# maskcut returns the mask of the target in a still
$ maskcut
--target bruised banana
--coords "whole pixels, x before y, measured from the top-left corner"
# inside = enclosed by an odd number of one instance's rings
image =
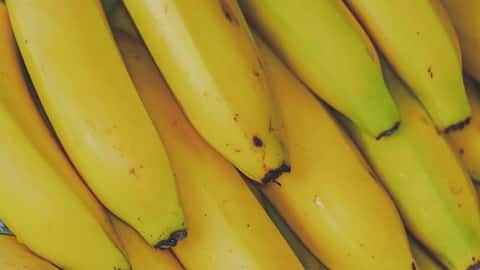
[[[115,269],[124,270],[129,269],[128,263],[119,249],[120,245],[110,222],[103,209],[84,184],[58,146],[40,116],[29,94],[24,78],[20,60],[11,29],[5,4],[0,1],[0,132],[2,136],[0,147],[0,215],[17,237],[20,242],[25,244],[37,254],[53,262],[60,267],[71,270],[89,269],[94,270]],[[0,269],[12,269],[1,267]]]
[[[192,124],[205,140],[250,178],[263,182],[270,182],[287,170],[283,149],[278,138],[271,131],[271,125],[273,110],[267,84],[253,40],[236,0],[206,1],[176,0],[125,0],[124,2],[155,61]]]
[[[398,126],[400,119],[394,103],[383,80],[376,52],[368,37],[341,0],[324,0],[320,1],[304,0],[291,1],[287,0],[240,0],[239,2],[249,22],[297,75],[302,80],[320,97],[337,110],[353,121],[374,137],[380,138],[393,133]]]
[[[458,131],[447,135],[449,141],[464,163],[473,179],[480,182],[480,94],[480,90],[470,78],[464,77],[465,85],[472,110],[471,124]]]
[[[291,229],[286,222],[281,216],[274,208],[274,207],[268,200],[257,188],[250,184],[250,188],[251,190],[265,210],[270,218],[274,223],[280,231],[285,239],[286,239],[290,246],[297,256],[306,270],[326,270],[325,266],[307,249],[303,243],[298,237]]]
[[[480,1],[470,0],[431,0],[434,1],[441,1],[445,7],[456,30],[460,42],[463,58],[463,64],[467,73],[478,81],[480,81],[480,5]]]
[[[412,269],[414,262],[409,249],[407,237],[401,221],[393,203],[387,194],[370,174],[369,169],[353,144],[334,119],[301,82],[297,80],[260,39],[258,44],[262,52],[267,74],[272,84],[273,93],[285,124],[281,131],[288,149],[292,170],[278,179],[278,184],[270,184],[261,189],[290,226],[312,252],[330,269]]]
[[[426,250],[422,247],[420,245],[416,240],[412,239],[410,239],[410,244],[412,252],[415,258],[417,264],[420,270],[444,270],[444,268],[437,262],[432,258],[430,254],[428,254]]]
[[[28,69],[43,105],[59,139],[74,164],[89,186],[107,208],[138,231],[150,245],[161,247],[169,247],[185,236],[184,218],[177,194],[174,178],[162,143],[137,93],[116,47],[106,19],[103,13],[100,1],[94,0],[73,1],[67,5],[63,0],[6,0],[16,38]]]
[[[384,185],[393,198],[410,232],[432,252],[439,261],[450,269],[466,270],[480,269],[480,212],[479,201],[471,181],[463,165],[442,134],[438,133],[434,125],[421,105],[389,68],[385,64],[384,69],[385,78],[393,96],[399,107],[402,119],[402,124],[397,133],[381,141],[375,141],[350,122],[345,122],[355,140],[382,180]]]
[[[152,247],[132,228],[114,216],[111,217],[114,227],[125,249],[129,261],[133,270],[181,270],[184,269],[169,250],[159,250]]]
[[[233,166],[205,142],[190,124],[172,95],[145,47],[131,38],[127,34],[117,33],[116,38],[127,66],[139,93],[164,142],[175,173],[189,228],[189,236],[175,247],[174,251],[186,269],[196,269],[223,270],[228,269],[271,270],[284,269],[295,270],[304,269],[286,242],[270,220]]]
[[[410,87],[417,97],[423,104],[439,130],[447,132],[462,128],[468,123],[470,115],[470,108],[463,83],[461,60],[459,56],[458,41],[453,28],[444,9],[437,0],[345,0],[365,27],[376,44],[399,75]]]

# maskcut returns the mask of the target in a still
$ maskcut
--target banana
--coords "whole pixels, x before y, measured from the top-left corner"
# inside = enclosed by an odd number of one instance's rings
[[[176,175],[182,202],[184,206],[187,221],[189,225],[189,237],[174,247],[174,251],[186,269],[207,269],[211,270],[238,269],[274,270],[281,269],[297,270],[303,268],[286,242],[270,220],[233,166],[204,141],[189,122],[167,87],[147,49],[126,34],[118,33],[117,40],[127,66],[141,97],[163,140]]]
[[[249,22],[265,39],[295,73],[302,80],[322,99],[374,136],[380,138],[394,132],[399,123],[399,114],[383,80],[376,52],[368,37],[345,6],[341,0],[325,0],[321,1],[301,0],[296,1],[282,0],[240,0],[239,2]]]
[[[35,255],[23,245],[18,242],[14,237],[0,234],[0,269],[11,270],[23,270],[27,269],[38,270],[58,270],[58,268],[54,266],[50,263],[40,258]]]
[[[61,0],[6,0],[16,38],[27,67],[44,108],[66,152],[89,186],[106,207],[137,230],[150,244],[160,247],[169,247],[185,236],[184,218],[177,194],[173,175],[162,143],[137,93],[116,47],[101,6],[100,1],[94,0],[73,1],[67,5]]]
[[[452,146],[459,155],[474,180],[480,181],[480,129],[479,131],[480,123],[480,95],[479,90],[471,79],[466,76],[464,79],[468,97],[472,111],[471,124],[465,127],[461,130],[447,135],[447,137]]]
[[[192,124],[205,139],[212,146],[250,178],[263,182],[270,182],[288,169],[281,144],[270,130],[273,112],[271,98],[265,90],[268,86],[254,44],[243,16],[235,0],[205,1],[177,0],[124,0],[125,4],[162,73]]]
[[[468,123],[471,109],[468,102],[463,83],[461,60],[458,55],[458,41],[452,26],[448,20],[448,16],[438,0],[345,0],[370,34],[372,38],[401,78],[406,82],[425,107],[438,129],[447,132],[460,129]]]
[[[424,248],[420,246],[420,245],[416,240],[412,239],[410,239],[410,245],[417,264],[421,270],[443,270],[444,268],[431,257]]]
[[[114,216],[111,216],[112,221],[116,231],[120,238],[126,251],[128,258],[133,270],[181,270],[184,269],[169,250],[159,250],[152,247],[132,228]]]
[[[477,15],[480,14],[480,1],[464,0],[441,0],[450,17],[451,20],[456,29],[460,43],[463,55],[463,62],[466,72],[471,76],[480,82],[480,17]],[[431,0],[435,2],[440,0]]]
[[[0,1],[0,130],[2,137],[0,148],[0,215],[17,237],[20,242],[25,244],[36,253],[65,269],[88,269],[92,270],[117,269],[130,269],[120,249],[121,245],[103,208],[89,191],[68,161],[45,125],[30,96],[23,76],[23,72],[11,28],[5,4]]]
[[[480,212],[479,201],[469,176],[458,158],[444,137],[438,133],[434,125],[421,105],[410,93],[407,88],[386,65],[383,72],[392,94],[399,107],[402,119],[402,124],[397,133],[381,141],[375,141],[350,122],[346,124],[355,140],[382,180],[384,185],[392,196],[408,228],[416,238],[420,241],[445,265],[450,269],[480,269]]]
[[[368,168],[355,147],[333,118],[300,81],[293,76],[261,41],[258,42],[264,61],[267,75],[272,83],[273,94],[284,121],[284,127],[279,127],[288,148],[292,171],[277,179],[278,184],[271,183],[261,189],[294,231],[302,240],[312,253],[331,269],[413,269],[414,261],[409,249],[407,237],[398,213],[388,195],[370,174]]]
[[[309,251],[298,237],[291,229],[286,222],[276,210],[272,204],[268,200],[257,188],[250,184],[249,186],[251,190],[270,218],[274,223],[288,243],[299,259],[306,270],[326,270],[325,266]]]

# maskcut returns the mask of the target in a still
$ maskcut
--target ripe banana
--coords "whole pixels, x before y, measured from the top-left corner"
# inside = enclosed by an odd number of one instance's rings
[[[15,237],[0,234],[0,269],[9,270],[24,270],[28,269],[35,270],[58,270],[58,268],[54,266],[50,263],[40,258],[35,255],[23,245],[16,240]]]
[[[12,32],[5,4],[0,1],[0,132],[2,136],[0,147],[0,215],[17,236],[19,241],[24,243],[36,253],[63,268],[75,270],[89,269],[93,270],[116,269],[129,269],[128,264],[119,249],[120,244],[110,222],[103,209],[83,183],[64,155],[40,117],[30,96],[24,80],[19,57]]]
[[[428,254],[426,250],[422,247],[420,245],[416,240],[410,239],[410,245],[417,264],[421,270],[443,270],[444,268],[432,258],[430,254]]]
[[[150,244],[165,247],[172,246],[186,234],[183,215],[177,194],[173,175],[162,143],[138,95],[119,54],[103,13],[100,1],[92,0],[72,1],[67,5],[61,0],[6,0],[14,31],[28,70],[37,89],[41,101],[65,150],[89,186],[106,207],[137,230]]]
[[[251,190],[256,197],[259,202],[267,213],[270,218],[274,223],[288,243],[299,259],[306,270],[326,270],[325,266],[309,251],[298,237],[290,228],[286,222],[281,216],[274,208],[274,207],[268,200],[257,188],[250,184],[249,186]]]
[[[458,41],[448,17],[440,3],[433,0],[345,0],[363,24],[377,45],[382,51],[399,75],[410,87],[417,97],[422,103],[438,128],[446,132],[462,128],[469,121],[470,109],[463,84],[461,62],[458,55]]]
[[[466,72],[471,76],[480,82],[480,5],[480,1],[464,0],[441,0],[447,11],[453,24],[456,29],[462,50],[464,67]],[[431,0],[435,2],[440,0]]]
[[[265,186],[262,190],[291,227],[311,251],[330,269],[412,269],[414,262],[408,246],[408,240],[400,218],[393,203],[387,194],[369,173],[369,171],[356,148],[332,117],[299,80],[292,75],[263,43],[258,42],[264,60],[266,72],[272,84],[273,93],[284,121],[284,127],[280,128],[288,148],[292,169],[291,173],[284,175],[277,179],[278,183]]]
[[[112,221],[116,231],[121,240],[126,251],[127,256],[131,265],[133,270],[182,270],[183,268],[173,255],[170,250],[159,250],[152,247],[132,228],[114,216],[111,216]]]
[[[480,181],[480,104],[480,96],[479,89],[476,87],[474,82],[469,78],[465,77],[464,79],[468,97],[472,111],[471,124],[459,131],[447,135],[447,137],[452,146],[459,155],[474,180]]]
[[[292,1],[288,0],[240,0],[239,2],[250,23],[265,39],[295,73],[318,95],[325,101],[360,126],[370,134],[379,138],[393,133],[399,124],[399,115],[383,80],[376,52],[368,38],[341,0],[325,0],[321,1],[303,0]]]
[[[189,237],[175,246],[174,251],[186,269],[206,269],[210,270],[239,269],[273,270],[282,269],[296,270],[303,268],[286,242],[270,220],[233,166],[222,157],[202,139],[189,122],[167,87],[147,49],[140,43],[126,35],[118,33],[117,40],[127,66],[142,99],[164,142],[175,172],[189,228]]]
[[[464,270],[469,269],[479,269],[480,265],[480,210],[478,198],[468,175],[457,156],[442,135],[438,133],[427,113],[419,103],[409,92],[406,86],[393,73],[386,65],[383,72],[392,94],[399,107],[402,119],[402,124],[397,133],[381,141],[375,141],[350,122],[346,123],[353,137],[382,180],[384,185],[392,196],[408,228],[416,238],[424,244],[442,263],[452,269]]]
[[[236,0],[204,1],[178,0],[124,0],[125,4],[162,73],[192,124],[207,141],[211,145],[250,178],[263,182],[269,182],[288,169],[281,144],[270,130],[273,111],[269,92],[265,90],[268,86],[250,33]]]

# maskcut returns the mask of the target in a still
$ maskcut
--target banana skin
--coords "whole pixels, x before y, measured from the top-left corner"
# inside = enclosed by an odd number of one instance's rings
[[[415,263],[409,248],[406,234],[398,213],[388,195],[375,180],[358,151],[336,121],[300,81],[296,79],[260,39],[258,43],[265,63],[267,74],[272,83],[273,95],[281,113],[284,126],[277,127],[287,145],[292,171],[278,178],[277,184],[273,183],[261,188],[264,193],[293,230],[297,234],[312,253],[330,269],[414,269]]]
[[[265,90],[269,87],[263,72],[263,68],[248,27],[236,0],[204,1],[176,0],[126,0],[124,3],[147,46],[173,92],[192,124],[205,140],[241,171],[252,179],[265,183],[270,182],[289,169],[286,163],[283,148],[278,138],[271,131],[273,111],[270,92]]]
[[[409,91],[406,85],[397,77],[385,63],[384,73],[392,94],[399,108],[403,121],[397,133],[381,141],[373,140],[350,122],[345,121],[346,125],[357,144],[363,152],[393,198],[410,232],[425,246],[430,250],[439,261],[450,269],[469,270],[480,268],[480,212],[479,201],[469,176],[459,158],[449,145],[443,134],[437,132],[435,126],[422,106]]]
[[[171,93],[146,48],[126,34],[117,33],[116,38],[128,68],[140,95],[166,146],[167,151],[176,175],[182,202],[184,206],[187,221],[189,225],[189,236],[172,249],[186,269],[197,269],[222,270],[226,269],[271,270],[284,269],[299,270],[303,267],[257,201],[233,166],[204,141],[189,122]]]
[[[41,102],[64,149],[90,188],[104,205],[117,216],[135,228],[152,246],[169,247],[185,236],[185,223],[172,171],[162,143],[138,95],[120,56],[101,6],[101,2],[96,0],[73,1],[67,5],[61,0],[14,0],[6,1],[16,39],[28,70]]]

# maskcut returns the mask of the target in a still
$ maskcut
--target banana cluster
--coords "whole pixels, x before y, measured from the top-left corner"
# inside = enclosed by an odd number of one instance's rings
[[[81,0],[0,0],[0,255],[0,270],[183,270],[345,270],[349,269],[370,270],[480,270],[480,202],[474,181],[480,182],[480,49],[480,4],[471,0],[127,0]]]

